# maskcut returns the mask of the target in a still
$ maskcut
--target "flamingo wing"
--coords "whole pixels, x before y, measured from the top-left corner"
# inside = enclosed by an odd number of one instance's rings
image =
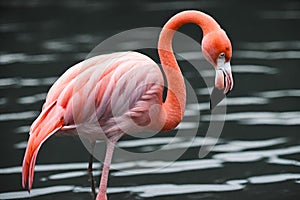
[[[136,123],[141,125],[149,123],[149,115],[146,114],[152,104],[162,104],[163,77],[159,68],[151,59],[144,55],[136,52],[123,52],[119,53],[108,54],[94,57],[75,65],[65,72],[54,84],[49,91],[41,113],[31,126],[29,139],[23,162],[22,171],[22,185],[24,189],[27,183],[29,191],[32,187],[34,172],[34,168],[37,155],[39,149],[45,140],[58,131],[64,131],[77,129],[81,132],[77,134],[82,134],[93,140],[100,139],[99,132],[106,135],[124,129],[135,132],[139,130],[130,130],[130,118]],[[101,125],[101,131],[98,130]],[[119,126],[116,126],[117,122]]]

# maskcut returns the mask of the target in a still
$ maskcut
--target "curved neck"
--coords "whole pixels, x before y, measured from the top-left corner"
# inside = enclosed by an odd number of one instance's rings
[[[177,62],[174,55],[172,47],[172,39],[176,30],[183,25],[188,23],[192,23],[196,24],[201,27],[204,36],[208,33],[215,30],[220,29],[220,27],[215,20],[211,17],[199,11],[185,11],[180,13],[179,13],[170,19],[165,25],[162,30],[159,38],[158,47],[158,51],[162,66],[166,76],[168,84],[168,90],[166,100],[163,104],[163,117],[165,121],[164,125],[163,130],[170,130],[176,127],[181,120],[183,116],[185,108],[186,98],[186,93],[184,81],[183,77]]]

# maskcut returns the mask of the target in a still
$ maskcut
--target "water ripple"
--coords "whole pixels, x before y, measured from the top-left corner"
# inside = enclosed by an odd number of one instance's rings
[[[117,194],[127,192],[134,193],[141,197],[149,198],[152,197],[176,195],[207,192],[218,192],[235,191],[244,189],[248,184],[267,184],[293,180],[298,183],[297,179],[300,178],[300,173],[285,173],[283,174],[270,174],[255,176],[244,179],[237,179],[229,180],[224,183],[220,184],[160,184],[144,185],[124,187],[107,187],[107,194]],[[26,191],[22,191],[6,192],[0,193],[0,199],[20,199],[34,197],[61,192],[87,193],[91,192],[90,187],[83,187],[71,185],[59,185],[61,186],[56,186],[41,188],[36,188],[32,189],[30,194]],[[98,192],[98,189],[95,190]]]
[[[272,183],[281,182],[285,181],[292,180],[300,179],[300,174],[292,173],[286,173],[284,174],[276,174],[266,175],[256,176],[248,178],[248,181],[252,184],[261,184]]]
[[[30,129],[30,126],[28,125],[24,125],[26,126],[20,126],[16,128],[15,128],[14,132],[17,133],[29,133]]]
[[[273,67],[258,65],[232,65],[233,74],[234,73],[253,73],[270,74],[277,74],[279,72],[278,69],[277,69]]]
[[[135,140],[121,141],[117,143],[118,148],[119,147],[126,148],[135,147],[139,147],[147,145],[156,145],[167,144],[171,142],[175,142],[177,143],[183,141],[183,138],[176,137],[178,138],[170,137],[165,137],[163,138],[153,138],[141,139]]]
[[[218,144],[219,149],[215,149],[215,151],[228,151],[231,153],[223,153],[215,154],[212,159],[190,160],[185,160],[165,163],[167,161],[151,161],[143,160],[131,162],[117,163],[112,163],[112,169],[117,170],[110,173],[114,176],[132,176],[148,174],[164,174],[188,171],[223,167],[224,162],[251,162],[260,160],[264,158],[268,158],[267,163],[300,166],[299,162],[280,158],[278,156],[300,153],[300,146],[297,146],[267,150],[263,150],[239,152],[230,152],[233,151],[240,151],[248,149],[266,147],[281,144],[288,140],[285,138],[275,138],[275,139],[251,141],[230,141],[226,144]],[[229,180],[221,184],[158,184],[123,187],[108,187],[108,194],[115,194],[127,192],[131,192],[136,194],[141,197],[151,197],[194,193],[207,192],[220,192],[240,190],[246,187],[248,183],[253,184],[267,184],[293,180],[297,183],[296,179],[300,179],[300,174],[294,173],[285,173],[283,174],[266,174],[249,177],[242,179],[237,179]],[[36,172],[64,170],[79,170],[54,174],[46,178],[42,178],[41,181],[54,180],[72,178],[87,175],[87,163],[68,163],[66,164],[56,164],[38,165],[34,168]],[[61,192],[90,192],[90,188],[66,185],[41,188],[34,188],[29,195],[28,191],[0,192],[0,199],[19,199],[39,196]],[[5,168],[0,169],[0,174],[4,174],[21,173],[21,166]],[[100,163],[94,163],[94,168],[98,169],[101,165]],[[226,145],[238,147],[229,150]],[[93,174],[98,176],[101,172],[98,170]],[[152,143],[162,144],[153,139]],[[131,147],[134,143],[132,143],[124,146]]]
[[[3,23],[1,24],[0,25],[0,32],[6,33],[11,32],[16,32],[22,30],[20,29],[24,29],[25,25],[20,23]]]
[[[74,178],[86,175],[87,173],[88,175],[88,171],[86,170],[82,170],[84,171],[77,171],[67,172],[56,174],[50,175],[49,178],[51,180],[56,180],[63,179]],[[93,173],[94,176],[98,175],[98,172],[96,175],[94,170]],[[44,181],[48,179],[43,179]]]
[[[232,106],[241,105],[245,106],[246,105],[261,105],[269,103],[269,99],[261,97],[253,97],[250,96],[246,97],[227,97],[225,102],[224,100],[219,103],[219,105],[223,105]],[[187,106],[186,106],[188,111],[186,116],[193,116],[192,114],[198,115],[200,113],[198,113],[194,111],[201,110],[208,110],[210,109],[209,104],[208,102],[204,103],[201,103],[187,104]],[[204,116],[204,120],[207,120],[206,116],[205,118]],[[226,114],[229,115],[231,114]]]
[[[5,54],[3,52],[0,56],[0,64],[4,65],[8,64],[19,63],[41,63],[53,61],[57,60],[57,56],[52,54],[48,54],[32,55],[28,55],[24,53],[9,53]]]
[[[159,137],[160,138],[153,138],[141,139],[124,141],[120,141],[117,145],[119,147],[125,148],[136,147],[143,147],[151,145],[159,146],[157,145],[166,145],[167,143],[167,146],[161,146],[162,150],[167,150],[185,148],[191,147],[206,146],[216,144],[219,140],[215,138],[205,137],[207,138],[201,137],[175,137],[177,138],[171,137],[167,137],[163,138]]]
[[[17,149],[25,149],[27,147],[27,143],[29,142],[25,141],[22,141],[20,142],[19,142],[15,144],[14,143],[14,148]]]
[[[154,161],[148,162],[150,161],[138,161],[138,166],[143,168],[137,168],[124,170],[116,172],[113,172],[112,175],[117,176],[131,176],[149,174],[163,174],[179,172],[197,170],[204,169],[219,168],[223,166],[222,161],[213,159],[203,159],[199,160],[195,160],[177,161],[172,162],[158,161],[152,162]]]
[[[212,151],[217,152],[224,152],[241,151],[250,149],[257,148],[272,146],[284,143],[288,141],[287,138],[273,138],[275,139],[262,140],[244,141],[231,141],[225,144],[221,144],[214,147]]]
[[[275,52],[259,51],[253,51],[241,50],[237,50],[239,51],[235,51],[233,56],[236,58],[243,59],[259,59],[270,60],[289,59],[300,59],[300,51],[279,51]]]
[[[0,121],[4,121],[21,120],[29,120],[34,118],[38,116],[39,112],[35,111],[26,111],[26,112],[10,113],[4,113],[0,114]]]
[[[272,41],[270,42],[246,42],[240,43],[240,46],[246,49],[251,50],[292,50],[290,49],[296,50],[300,50],[300,41]]]
[[[0,98],[0,105],[5,105],[8,101],[8,99],[4,97],[2,98]]]
[[[260,160],[264,158],[268,158],[276,156],[293,154],[296,153],[300,153],[300,146],[291,146],[293,147],[282,148],[271,150],[251,151],[242,152],[224,153],[217,154],[213,156],[213,158],[222,160],[226,162],[251,162]]]
[[[295,160],[287,159],[280,158],[276,156],[273,156],[269,158],[267,162],[273,164],[288,165],[300,166],[300,162]]]
[[[84,162],[80,163],[71,163],[53,164],[49,164],[41,165],[43,164],[37,165],[35,167],[35,172],[43,172],[65,170],[70,170],[87,169],[88,167],[88,163]],[[0,174],[6,174],[21,173],[22,171],[22,167],[20,166],[13,166],[15,167],[0,168]],[[98,163],[93,163],[93,168],[100,168],[102,164]]]
[[[285,90],[279,90],[269,91],[265,91],[257,93],[257,95],[263,97],[268,98],[272,98],[289,97],[300,97],[300,89],[289,89]]]
[[[31,189],[30,193],[27,191],[22,191],[8,192],[0,193],[0,199],[19,199],[35,197],[50,194],[55,194],[55,193],[71,191],[73,190],[74,186],[64,185],[60,185],[62,186],[54,186],[42,188],[35,188]]]
[[[224,183],[226,184],[183,184],[179,185],[171,184],[164,184],[146,185],[130,187],[119,187],[108,188],[108,192],[109,194],[126,192],[132,192],[138,194],[138,196],[143,197],[153,197],[171,195],[176,195],[193,193],[206,192],[219,192],[234,191],[243,189],[245,186],[237,184],[228,184]]]
[[[215,167],[221,165],[220,160],[232,162],[236,160],[240,162],[240,157],[244,160],[260,159],[263,157],[270,157],[269,162],[275,162],[276,161],[274,156],[296,153],[300,152],[299,146],[288,148],[283,151],[280,149],[261,151],[257,151],[237,152],[239,151],[257,148],[268,147],[284,143],[288,141],[287,138],[278,138],[262,140],[244,141],[230,141],[218,140],[222,143],[217,143],[215,138],[206,138],[198,137],[190,140],[183,140],[183,138],[177,138],[176,142],[172,145],[169,145],[168,148],[164,148],[163,150],[177,149],[180,148],[194,147],[217,144],[212,151],[215,152],[231,152],[235,151],[235,153],[216,154],[213,159],[191,160],[170,162],[162,161],[150,161],[144,160],[127,162],[115,163],[112,164],[112,168],[120,170],[134,171],[140,168],[139,174],[148,173],[150,169],[155,171],[155,169],[169,166],[165,169],[164,173],[180,170],[201,169],[211,166]],[[87,163],[69,163],[67,164],[59,164],[37,165],[34,171],[40,172],[47,171],[87,169]],[[128,148],[149,145],[160,145],[169,143],[172,138],[166,138],[161,141],[157,138],[151,138],[149,139],[133,140],[125,141],[121,141],[119,147]],[[0,174],[21,173],[21,167],[9,167],[0,169]],[[93,168],[100,168],[100,163],[95,163]],[[163,172],[154,172],[158,174]],[[275,163],[280,164],[280,161]],[[244,156],[245,153],[248,156]]]
[[[32,104],[37,102],[42,101],[46,99],[47,93],[38,93],[40,94],[35,94],[30,96],[22,97],[18,98],[16,101],[20,104]]]
[[[300,111],[293,111],[289,112],[242,112],[230,113],[226,114],[226,121],[237,121],[238,123],[250,125],[255,125],[259,124],[266,125],[282,125],[286,126],[293,125],[300,125]],[[216,114],[214,115],[203,115],[202,118],[203,121],[208,121],[212,120],[215,121],[219,121],[224,119],[224,115],[220,115]]]
[[[49,50],[61,51],[65,52],[69,51],[74,50],[74,45],[71,44],[66,42],[67,41],[48,41],[43,44],[43,47]]]
[[[59,77],[54,77],[36,78],[20,78],[14,77],[16,78],[0,78],[0,88],[18,87],[38,86],[48,86],[53,84],[58,78]]]

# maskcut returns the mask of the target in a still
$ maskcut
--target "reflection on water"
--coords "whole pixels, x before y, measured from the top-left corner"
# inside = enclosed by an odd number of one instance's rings
[[[288,141],[287,140],[286,138],[274,138],[276,139],[263,140],[245,141],[232,141],[225,144],[218,145],[213,148],[213,151],[218,152],[227,152],[238,151],[242,151],[255,148],[259,148],[271,146],[284,143]]]
[[[172,195],[176,195],[193,193],[208,192],[222,192],[242,190],[246,187],[247,183],[256,184],[264,184],[281,182],[291,180],[295,180],[300,178],[300,174],[292,173],[286,174],[279,174],[265,175],[250,177],[246,179],[230,180],[223,184],[176,184],[178,185],[170,184],[165,184],[145,185],[130,187],[109,187],[107,191],[108,194],[114,194],[128,192],[138,194],[139,197],[152,197]],[[55,186],[43,188],[38,188],[32,189],[31,193],[26,192],[22,191],[14,192],[9,192],[0,194],[0,199],[21,199],[30,197],[41,196],[47,194],[51,194],[61,192],[73,191],[75,193],[90,193],[90,187],[78,187],[70,185],[62,185],[60,186]],[[297,180],[295,183],[299,183]]]
[[[237,51],[234,53],[234,57],[241,59],[262,59],[272,60],[289,59],[300,59],[300,51],[283,51],[271,52],[261,51],[239,50],[241,51]]]
[[[201,192],[222,192],[240,190],[245,187],[241,185],[229,184],[224,183],[226,184],[189,184],[183,185],[163,184],[149,185],[145,185],[134,187],[132,187],[112,188],[108,190],[108,193],[132,192],[136,193],[141,197],[154,197],[159,196],[185,194]]]
[[[244,112],[230,113],[226,115],[226,120],[229,121],[235,121],[242,124],[255,125],[261,124],[278,125],[300,125],[300,111],[292,111],[290,112]],[[215,121],[222,121],[224,117],[225,116],[216,114],[214,115],[206,115],[201,118],[205,121],[210,121],[211,119]]]
[[[273,67],[264,66],[258,65],[233,65],[232,68],[234,73],[249,73],[272,74],[276,75],[275,74],[279,73],[278,69],[277,69]]]
[[[55,194],[55,193],[71,191],[75,187],[71,186],[66,186],[66,185],[64,186],[54,186],[43,188],[35,188],[30,191],[30,193],[29,193],[26,191],[11,192],[3,193],[0,194],[0,198],[3,199],[21,199],[34,197],[41,196],[47,194]]]
[[[19,97],[21,98],[17,99],[17,102],[20,104],[30,104],[35,103],[40,101],[44,101],[46,99],[47,93],[39,93],[41,94],[36,94],[29,96],[23,97]]]
[[[276,156],[273,157],[273,156],[269,158],[267,162],[273,164],[273,163],[283,165],[289,165],[300,166],[300,162],[299,161],[286,159],[280,158]]]
[[[221,104],[227,104],[226,122],[220,139],[203,137],[210,119],[217,121],[224,117],[210,114],[208,99],[211,88],[206,88],[201,78],[186,65],[186,61],[204,63],[203,55],[196,49],[190,49],[186,43],[175,43],[174,49],[184,46],[184,50],[178,52],[177,57],[188,80],[195,89],[199,103],[187,103],[184,120],[176,129],[180,129],[188,135],[197,132],[197,137],[174,137],[174,132],[159,134],[149,138],[125,138],[118,143],[118,147],[130,151],[142,152],[158,149],[171,156],[180,150],[188,149],[178,160],[171,162],[160,159],[149,159],[145,156],[140,161],[129,157],[118,159],[113,163],[108,191],[110,199],[178,199],[199,199],[207,197],[213,199],[233,199],[238,196],[242,199],[275,199],[279,197],[283,199],[292,199],[299,195],[300,137],[298,133],[300,124],[300,89],[299,80],[300,40],[298,32],[300,3],[295,0],[281,1],[276,0],[272,5],[257,0],[241,3],[235,0],[225,3],[218,0],[157,2],[153,1],[142,2],[126,1],[126,11],[124,3],[91,1],[91,3],[79,0],[55,2],[48,0],[42,2],[32,1],[13,1],[1,2],[7,12],[1,15],[0,26],[1,41],[0,52],[0,91],[0,120],[2,131],[0,135],[0,147],[1,153],[0,176],[0,199],[53,198],[64,199],[74,195],[80,199],[90,199],[87,166],[87,153],[74,138],[64,138],[54,137],[42,147],[35,170],[36,174],[33,190],[29,193],[20,188],[21,162],[27,142],[30,125],[39,112],[49,88],[67,67],[82,60],[98,43],[120,31],[145,26],[162,26],[165,21],[177,11],[189,8],[204,10],[213,15],[227,31],[233,42],[233,53],[232,66],[235,82],[234,91]],[[157,40],[157,35],[149,32],[141,32],[130,35],[127,41],[118,43],[118,49],[137,49]],[[181,30],[199,41],[199,31],[188,27]],[[213,80],[215,75],[213,70],[202,69],[201,76]],[[198,159],[200,146],[212,150],[204,159]],[[94,162],[94,176],[99,177],[102,163]],[[199,122],[194,118],[200,114],[200,126],[197,130]],[[55,16],[51,9],[46,6],[55,6]],[[150,52],[149,56],[155,59],[156,55]],[[20,13],[20,5],[26,14]],[[237,15],[241,20],[236,20]]]
[[[36,86],[34,87],[41,86],[49,86],[53,84],[57,79],[59,77],[55,77],[37,78],[19,78],[16,77],[12,78],[1,78],[0,81],[0,88],[3,87],[6,89],[10,87],[25,87]]]
[[[6,121],[17,120],[21,120],[32,119],[38,116],[39,112],[35,111],[26,111],[26,112],[10,113],[8,113],[0,114],[0,121]]]
[[[112,169],[111,176],[116,177],[124,177],[139,176],[155,174],[173,174],[200,170],[203,171],[210,169],[221,168],[226,166],[226,162],[234,163],[249,162],[255,162],[262,159],[267,159],[267,162],[274,165],[279,165],[300,166],[299,161],[289,159],[285,159],[278,157],[300,153],[300,146],[293,146],[286,148],[276,148],[268,150],[250,150],[253,149],[258,149],[280,145],[288,142],[288,138],[275,138],[273,139],[250,141],[221,141],[213,148],[212,152],[215,152],[211,159],[201,159],[170,162],[156,160],[152,161],[143,160],[111,164]],[[175,184],[177,185],[167,184],[145,185],[130,187],[108,187],[108,194],[114,194],[126,192],[133,192],[137,194],[141,197],[148,197],[205,192],[220,192],[240,190],[246,187],[248,183],[255,184],[265,184],[281,182],[291,180],[296,180],[300,178],[300,173],[287,173],[283,174],[271,174],[248,177],[236,180],[232,179],[228,180],[223,184]],[[35,169],[36,173],[53,172],[46,177],[42,177],[39,181],[58,180],[63,180],[87,176],[87,163],[68,163],[66,164],[58,164],[36,165]],[[31,197],[60,192],[72,191],[76,193],[90,193],[90,188],[78,187],[74,185],[62,185],[53,187],[35,188],[31,193]],[[123,141],[118,145],[127,148],[142,148],[146,145],[154,146],[159,145],[168,144],[172,138],[166,138],[159,140],[156,138],[143,139],[130,141]],[[27,192],[21,191],[9,192],[0,193],[0,198],[8,199],[25,198],[29,197]],[[17,167],[0,168],[0,175],[8,174],[21,173],[21,166],[15,166]],[[214,144],[216,142],[199,138],[192,147]],[[101,174],[100,167],[101,163],[93,163],[94,175],[97,176]],[[178,148],[186,148],[188,144],[180,141],[185,139],[176,138],[179,143]],[[57,171],[63,171],[65,172],[54,173]],[[219,152],[230,152],[228,153],[217,153]],[[202,144],[198,143],[202,140]],[[173,149],[169,148],[166,151]]]
[[[0,55],[0,64],[6,65],[4,64],[22,63],[33,63],[31,64],[40,63],[55,61],[57,59],[55,55],[48,54],[34,55],[29,55],[22,53],[11,53],[7,54],[4,54]]]
[[[86,175],[88,174],[88,171],[86,170],[82,170],[84,171],[79,171],[67,172],[55,174],[49,176],[48,179],[50,180],[58,180],[63,179],[74,178]],[[94,170],[93,175],[96,176],[100,175],[100,170],[99,171],[95,171]],[[48,180],[45,178],[41,180],[45,181]],[[97,172],[99,173],[96,173]]]
[[[258,95],[266,98],[278,98],[283,97],[281,98],[288,97],[300,97],[300,89],[291,89],[287,90],[283,90],[269,91],[267,91],[258,93]]]
[[[274,149],[276,150],[269,150],[253,151],[241,152],[227,153],[217,154],[213,156],[214,158],[223,160],[227,162],[251,162],[259,160],[263,158],[273,157],[274,156],[286,155],[298,153],[300,152],[300,146],[291,146],[293,147]]]
[[[8,101],[7,98],[0,98],[0,105],[5,105],[7,102]]]
[[[240,47],[244,49],[253,50],[291,50],[300,50],[300,41],[271,41],[269,42],[243,42],[239,44]]]

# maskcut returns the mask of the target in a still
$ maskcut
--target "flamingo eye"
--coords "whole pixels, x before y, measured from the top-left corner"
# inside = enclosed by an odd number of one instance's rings
[[[217,61],[217,66],[220,66],[224,64],[225,62],[225,58],[226,56],[224,52],[223,52],[219,54]]]
[[[220,52],[219,58],[221,59],[225,58],[225,53],[223,51],[221,54]]]

